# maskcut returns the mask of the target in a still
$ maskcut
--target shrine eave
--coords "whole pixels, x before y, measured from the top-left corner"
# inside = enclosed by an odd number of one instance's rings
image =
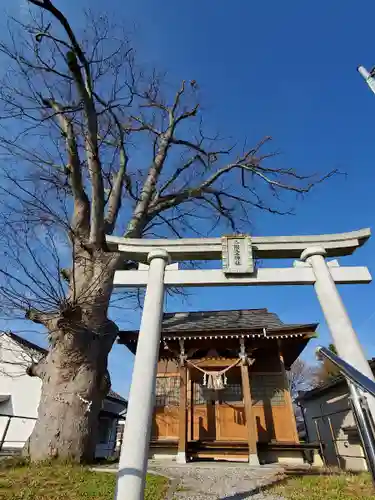
[[[259,328],[248,330],[240,329],[242,330],[210,331],[182,331],[174,332],[170,331],[162,332],[162,339],[169,341],[183,339],[188,340],[221,339],[250,338],[256,339],[271,340],[295,339],[306,340],[316,337],[317,322],[312,324],[292,325],[286,325],[276,328]],[[138,331],[120,331],[118,337],[118,343],[127,346],[131,352],[135,353],[138,339]]]

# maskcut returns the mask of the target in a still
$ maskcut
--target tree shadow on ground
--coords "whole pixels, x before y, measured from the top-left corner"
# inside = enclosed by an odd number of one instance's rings
[[[256,495],[260,493],[262,489],[257,488],[253,488],[253,489],[235,494],[230,496],[220,497],[220,500],[243,500]]]

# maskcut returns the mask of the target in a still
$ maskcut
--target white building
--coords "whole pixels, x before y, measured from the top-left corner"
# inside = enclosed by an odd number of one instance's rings
[[[16,453],[21,450],[32,431],[35,423],[41,392],[41,380],[36,377],[31,377],[26,374],[26,369],[30,362],[38,360],[47,353],[45,349],[13,333],[3,331],[0,335],[0,454]],[[96,450],[96,458],[110,458],[117,452],[118,442],[118,425],[123,423],[127,405],[127,401],[115,392],[111,390],[105,399],[99,417],[98,442]]]
[[[300,394],[298,399],[304,415],[308,442],[321,442],[325,461],[328,466],[336,466],[345,470],[360,471],[367,470],[365,457],[350,403],[348,386],[342,375],[310,391]],[[371,370],[375,371],[375,358],[369,361]]]

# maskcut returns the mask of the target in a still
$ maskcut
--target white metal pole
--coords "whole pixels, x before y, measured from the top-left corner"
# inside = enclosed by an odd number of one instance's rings
[[[143,500],[144,493],[152,418],[155,395],[155,386],[164,298],[164,272],[169,260],[169,256],[166,250],[151,250],[148,257],[149,267],[148,280],[134,366],[123,439],[120,457],[115,500]]]
[[[375,78],[372,76],[371,75],[364,66],[358,66],[357,70],[364,79],[374,94],[375,92]]]
[[[330,331],[335,346],[340,357],[372,380],[375,380],[374,376],[365,355],[338,291],[329,269],[325,260],[326,250],[321,247],[309,247],[301,254],[301,260],[308,262],[312,267],[316,280],[314,287]],[[367,399],[370,410],[374,419],[375,415],[375,399],[369,395]]]

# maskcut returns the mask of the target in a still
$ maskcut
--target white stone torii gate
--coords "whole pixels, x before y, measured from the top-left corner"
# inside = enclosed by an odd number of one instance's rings
[[[340,267],[337,261],[327,263],[325,258],[349,255],[365,243],[371,234],[369,228],[347,233],[310,236],[252,237],[252,248],[256,258],[297,258],[292,268],[260,268],[250,274],[226,275],[221,269],[205,270],[179,270],[175,264],[168,266],[171,262],[191,260],[220,260],[222,256],[222,238],[165,240],[127,239],[107,235],[108,248],[122,252],[125,259],[150,264],[146,270],[144,265],[135,271],[116,271],[114,283],[115,287],[146,287],[144,307],[140,328],[129,399],[125,429],[121,451],[115,500],[143,500],[155,389],[165,287],[189,286],[270,285],[313,285],[339,355],[365,375],[374,380],[371,370],[335,284],[368,283],[372,280],[367,267]],[[367,397],[371,412],[375,417],[375,399]]]

